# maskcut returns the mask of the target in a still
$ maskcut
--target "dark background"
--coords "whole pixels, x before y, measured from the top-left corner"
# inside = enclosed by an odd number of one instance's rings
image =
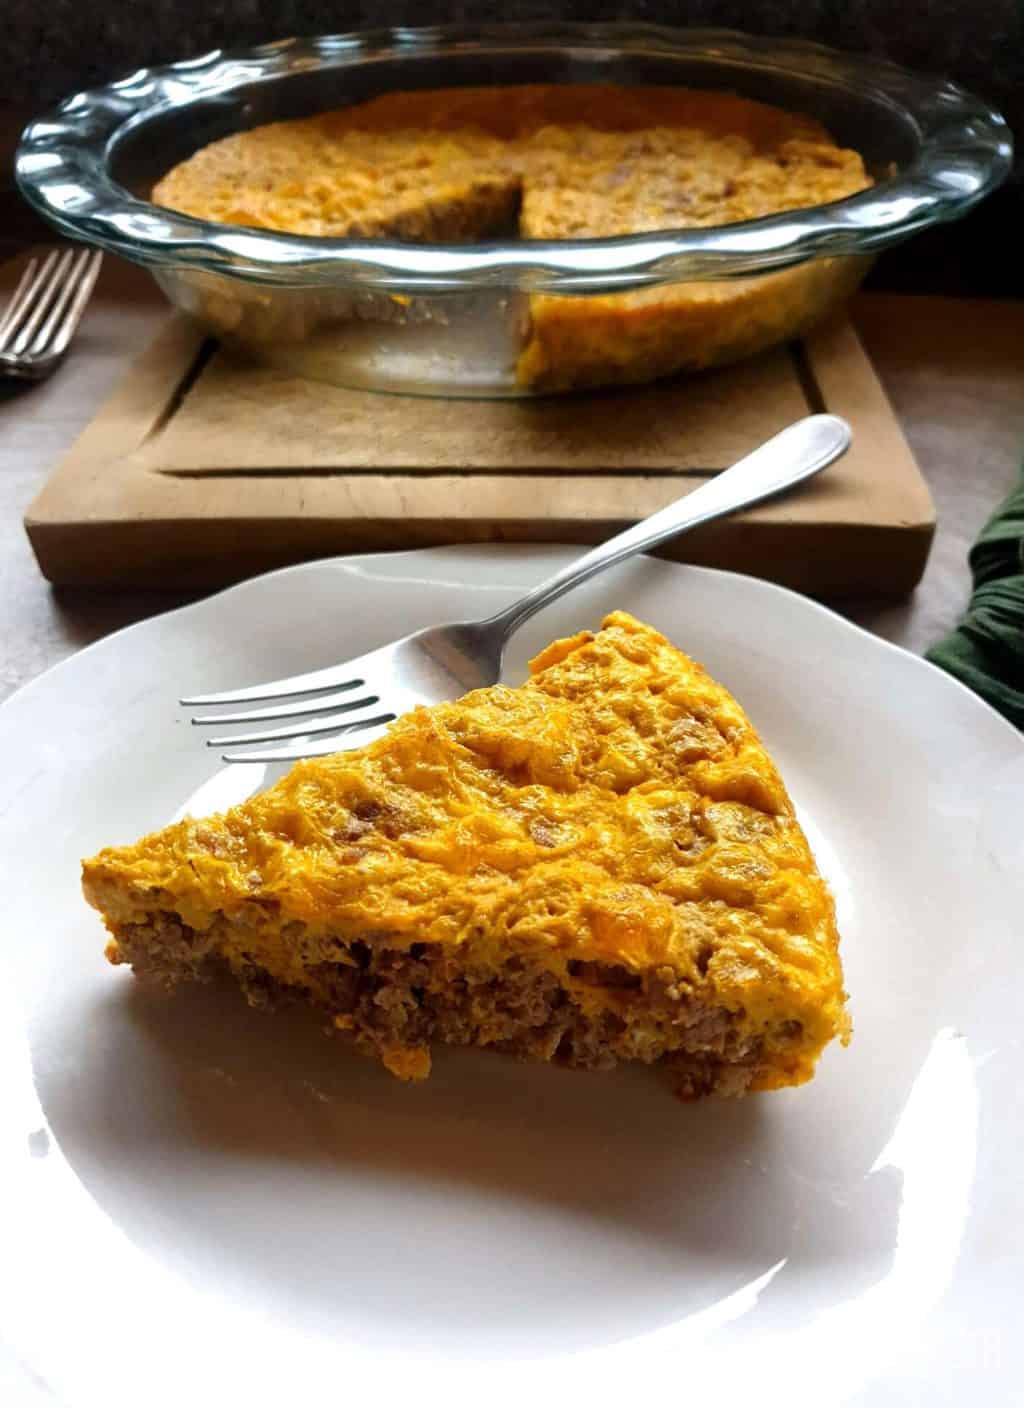
[[[164,63],[215,48],[245,46],[296,33],[330,32],[369,26],[563,18],[585,20],[631,19],[682,25],[714,25],[817,40],[844,49],[873,53],[912,67],[951,76],[999,106],[1014,129],[1018,148],[1024,149],[1024,0],[774,0],[744,4],[734,0],[588,0],[557,4],[541,0],[385,0],[278,0],[154,0],[145,4],[103,0],[0,0],[8,36],[0,50],[0,101],[37,112],[76,89],[120,76],[150,62]],[[1024,228],[1024,185],[1020,162],[1014,180],[962,223],[915,238],[912,244],[889,252],[873,273],[869,286],[987,296],[1024,296],[1024,261],[1019,250]]]

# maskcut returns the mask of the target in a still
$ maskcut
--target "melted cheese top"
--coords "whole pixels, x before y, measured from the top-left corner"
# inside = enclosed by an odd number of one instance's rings
[[[167,174],[153,191],[156,202],[198,217],[316,236],[365,236],[392,232],[414,239],[481,237],[511,214],[508,204],[480,198],[490,190],[522,190],[520,233],[529,238],[561,239],[617,235],[669,228],[724,224],[840,199],[870,184],[859,153],[838,147],[815,120],[734,95],[669,87],[561,84],[393,92],[339,111],[257,127],[211,143]]]

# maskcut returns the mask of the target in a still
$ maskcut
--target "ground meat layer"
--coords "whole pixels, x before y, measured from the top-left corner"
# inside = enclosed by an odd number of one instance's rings
[[[261,1007],[300,997],[328,1013],[333,1025],[402,1079],[427,1077],[433,1043],[487,1047],[518,1057],[582,1069],[607,1069],[627,1060],[662,1067],[683,1099],[745,1093],[757,1069],[762,1043],[742,1032],[734,1013],[698,1002],[667,967],[639,975],[617,966],[571,961],[563,974],[512,956],[499,967],[476,965],[435,945],[415,944],[406,950],[363,941],[330,943],[332,960],[312,963],[302,969],[302,982],[281,982],[239,945],[226,920],[200,935],[169,914],[157,913],[144,923],[119,925],[107,953],[113,963],[129,963],[140,977],[169,988],[184,980],[206,980],[230,969],[252,1005]]]

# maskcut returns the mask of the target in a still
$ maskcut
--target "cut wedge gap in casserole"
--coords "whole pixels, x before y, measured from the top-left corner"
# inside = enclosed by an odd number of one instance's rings
[[[437,1044],[484,1047],[528,1059],[591,1070],[635,1061],[663,1071],[683,1098],[774,1089],[808,1080],[826,1043],[849,1032],[833,905],[776,769],[739,705],[720,684],[651,628],[618,611],[598,631],[555,642],[532,662],[529,681],[517,689],[501,685],[403,716],[381,740],[361,749],[302,762],[274,787],[219,817],[181,821],[132,845],[107,849],[84,864],[84,890],[110,930],[107,957],[162,987],[230,972],[255,1006],[295,997],[324,1011],[332,1026],[403,1079],[426,1077]]]

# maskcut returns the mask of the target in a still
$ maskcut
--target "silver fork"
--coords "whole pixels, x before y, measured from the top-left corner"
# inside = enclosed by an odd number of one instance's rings
[[[272,702],[266,708],[199,715],[191,720],[194,725],[253,724],[279,720],[275,728],[212,737],[208,746],[232,745],[223,760],[242,763],[284,761],[338,751],[356,733],[358,747],[383,733],[388,722],[418,704],[430,704],[457,697],[468,690],[493,684],[499,679],[505,646],[513,633],[536,612],[598,573],[685,531],[784,492],[823,470],[849,447],[850,427],[839,417],[823,414],[808,417],[788,427],[712,480],[577,559],[500,612],[484,620],[429,627],[359,657],[330,667],[254,687],[181,699],[185,706],[218,706]],[[274,743],[299,739],[288,746],[238,752],[238,744]]]
[[[37,258],[31,259],[25,269],[12,298],[0,318],[0,374],[29,380],[42,380],[54,370],[65,353],[79,322],[98,275],[102,259],[101,251],[69,248],[52,250],[41,263]]]

